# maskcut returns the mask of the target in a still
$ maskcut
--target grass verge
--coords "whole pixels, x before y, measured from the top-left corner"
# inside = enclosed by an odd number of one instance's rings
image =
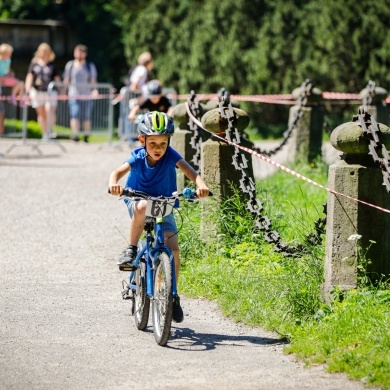
[[[359,288],[342,295],[335,290],[333,302],[325,304],[321,294],[324,264],[324,242],[318,245],[309,244],[305,239],[306,234],[314,231],[314,220],[322,216],[322,206],[326,200],[327,192],[280,171],[270,178],[257,183],[257,194],[264,207],[263,213],[272,220],[272,228],[280,233],[284,241],[304,244],[306,251],[301,257],[287,258],[274,251],[273,245],[264,241],[262,232],[257,230],[252,217],[246,210],[238,194],[219,208],[214,205],[210,198],[207,208],[214,210],[208,218],[207,225],[213,226],[218,233],[210,237],[200,237],[199,228],[203,205],[182,205],[183,227],[180,235],[182,266],[179,289],[189,297],[203,297],[217,301],[224,314],[246,324],[260,326],[273,331],[290,341],[284,351],[295,354],[309,364],[325,363],[329,371],[347,373],[351,378],[390,390],[390,292],[388,282],[383,282],[378,286],[369,285],[367,278],[361,277]],[[321,163],[315,163],[310,166],[293,167],[296,171],[323,185],[327,184],[327,166]]]

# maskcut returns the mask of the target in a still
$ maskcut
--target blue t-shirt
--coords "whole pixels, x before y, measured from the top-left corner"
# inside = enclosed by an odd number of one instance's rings
[[[164,156],[159,160],[155,166],[151,167],[147,163],[145,147],[137,148],[132,152],[130,158],[126,161],[130,164],[131,169],[127,179],[125,187],[145,192],[152,196],[172,196],[173,192],[177,191],[176,163],[183,158],[182,156],[172,148],[169,145]]]

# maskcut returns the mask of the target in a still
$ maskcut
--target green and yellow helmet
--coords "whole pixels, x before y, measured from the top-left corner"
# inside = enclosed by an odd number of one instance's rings
[[[152,111],[147,113],[143,115],[139,121],[138,126],[138,133],[145,136],[154,135],[172,135],[174,132],[174,123],[172,118],[165,113],[156,111]]]

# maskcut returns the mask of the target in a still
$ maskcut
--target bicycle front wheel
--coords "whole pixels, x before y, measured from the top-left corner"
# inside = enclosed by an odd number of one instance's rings
[[[141,261],[138,268],[134,271],[134,279],[136,286],[136,290],[134,296],[134,313],[135,323],[138,330],[143,330],[147,327],[149,316],[150,306],[150,302],[149,298],[146,293],[146,266],[144,261]]]
[[[164,346],[168,342],[171,327],[173,306],[172,291],[172,269],[169,257],[166,253],[161,253],[158,258],[158,265],[154,272],[154,299],[152,303],[152,307],[153,329],[155,339],[159,346]]]

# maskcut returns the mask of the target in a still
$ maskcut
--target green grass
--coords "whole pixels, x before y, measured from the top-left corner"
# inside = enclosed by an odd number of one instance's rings
[[[321,320],[307,323],[295,332],[292,342],[287,351],[294,354],[310,363],[326,363],[330,372],[347,372],[351,378],[358,379],[370,384],[381,385],[383,389],[390,389],[390,290],[364,289],[359,291],[355,290],[349,292],[342,302],[336,301],[326,310],[321,310]]]
[[[20,137],[22,132],[22,122],[18,120],[9,119],[5,118],[5,134],[14,137]],[[39,124],[35,121],[27,121],[27,139],[39,139],[42,137],[42,133]],[[99,131],[93,131],[89,139],[89,143],[101,143],[108,142],[108,134],[106,129],[99,129]],[[56,125],[53,130],[57,133],[57,139],[69,139],[71,135],[71,130],[67,127]]]
[[[324,244],[312,245],[305,240],[306,234],[314,231],[314,221],[323,215],[323,206],[327,197],[327,191],[303,181],[284,172],[280,172],[270,178],[257,182],[257,195],[264,208],[263,215],[267,215],[272,221],[272,228],[278,231],[284,241],[294,244],[303,244],[306,250],[304,255],[294,258],[287,258],[274,251],[273,245],[266,242],[261,231],[256,229],[253,219],[237,195],[222,206],[222,213],[215,211],[208,216],[207,226],[214,226],[217,232],[215,236],[200,237],[199,229],[202,205],[183,204],[184,223],[180,236],[182,264],[179,289],[186,295],[192,297],[205,297],[218,303],[224,314],[246,324],[259,326],[276,332],[289,341],[286,352],[295,354],[309,364],[325,363],[330,372],[345,372],[352,378],[390,390],[390,296],[389,285],[383,282],[380,286],[373,287],[366,283],[368,279],[361,277],[359,288],[343,295],[335,293],[334,301],[327,305],[321,296],[325,253]],[[327,185],[327,166],[318,162],[308,166],[301,165],[292,168],[296,171],[323,185]],[[210,197],[207,210],[218,210]]]

